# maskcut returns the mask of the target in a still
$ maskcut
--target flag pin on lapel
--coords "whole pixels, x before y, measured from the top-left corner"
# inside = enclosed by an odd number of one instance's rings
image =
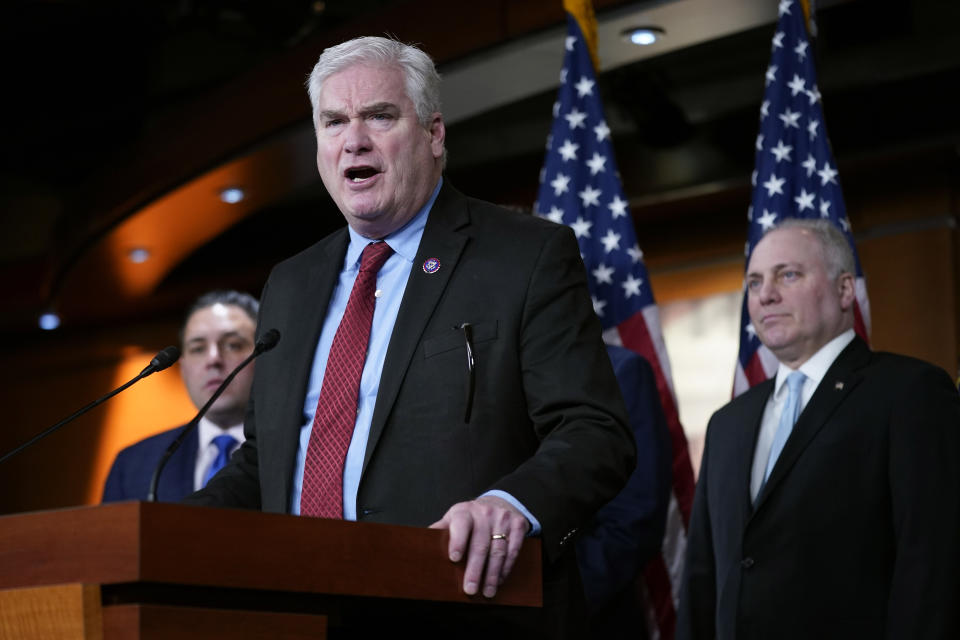
[[[428,274],[432,274],[437,272],[440,268],[440,261],[436,258],[430,258],[425,260],[422,266],[423,271]]]
[[[843,390],[845,384],[841,381],[837,381],[835,384],[835,390],[839,391]]]

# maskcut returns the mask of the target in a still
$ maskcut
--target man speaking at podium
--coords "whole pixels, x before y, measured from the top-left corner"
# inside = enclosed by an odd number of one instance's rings
[[[463,591],[492,598],[507,576],[526,536],[541,536],[544,552],[544,622],[561,610],[569,621],[582,615],[582,593],[571,548],[577,528],[620,490],[633,467],[635,453],[618,387],[601,339],[575,237],[569,228],[466,197],[443,180],[445,127],[439,105],[439,77],[430,58],[419,49],[384,38],[357,38],[324,51],[309,78],[309,89],[318,146],[317,165],[324,184],[348,225],[274,268],[263,292],[258,332],[276,328],[283,338],[258,364],[245,426],[247,439],[226,467],[188,502],[332,518],[449,529],[449,559],[466,562]],[[579,631],[563,621],[565,634]]]

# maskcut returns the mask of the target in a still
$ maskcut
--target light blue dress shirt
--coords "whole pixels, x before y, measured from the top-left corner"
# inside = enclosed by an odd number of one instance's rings
[[[442,177],[426,204],[407,224],[384,238],[394,252],[382,266],[377,277],[377,288],[381,293],[376,302],[366,359],[361,376],[356,424],[346,456],[343,479],[343,516],[345,520],[356,520],[356,498],[385,356],[405,289],[429,214],[443,183]],[[301,428],[291,496],[290,512],[299,516],[305,459],[330,348],[343,315],[359,269],[361,253],[371,240],[360,235],[348,227],[350,239],[340,277],[331,297],[315,354],[304,404],[305,421]],[[483,494],[503,498],[521,511],[531,524],[530,536],[540,532],[539,521],[509,493],[496,490]]]

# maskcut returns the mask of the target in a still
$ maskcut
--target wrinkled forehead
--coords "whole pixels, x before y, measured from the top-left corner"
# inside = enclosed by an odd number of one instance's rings
[[[401,107],[413,104],[407,94],[404,75],[401,68],[397,65],[385,64],[355,63],[333,73],[323,81],[318,98],[318,106],[321,111],[328,110],[358,109],[376,103],[388,103]]]
[[[774,229],[767,233],[757,244],[752,252],[748,266],[748,273],[768,271],[780,265],[800,265],[809,267],[823,264],[824,260],[823,253],[818,241],[807,229],[794,228]]]

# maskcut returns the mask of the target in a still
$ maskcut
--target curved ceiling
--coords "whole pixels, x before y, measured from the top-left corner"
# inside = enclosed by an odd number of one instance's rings
[[[214,285],[258,290],[271,263],[306,246],[342,222],[316,177],[308,103],[301,85],[321,49],[353,35],[388,32],[420,44],[435,57],[443,74],[451,180],[473,195],[524,208],[533,201],[561,55],[563,16],[560,0],[499,0],[456,13],[434,0],[291,2],[283,13],[259,11],[239,0],[214,3],[148,1],[135,3],[51,2],[21,6],[4,26],[8,65],[16,59],[14,111],[0,169],[3,205],[0,282],[9,293],[0,304],[0,325],[5,331],[33,332],[37,314],[50,303],[73,325],[108,324],[157,312],[179,313],[193,295]],[[596,2],[600,25],[601,85],[624,181],[637,223],[669,218],[661,232],[683,223],[676,202],[693,216],[738,209],[747,189],[757,113],[776,2],[761,0],[689,0],[635,2]],[[959,15],[954,3],[926,0],[907,7],[889,2],[820,2],[818,58],[832,139],[843,169],[868,156],[953,148],[960,137],[952,103],[937,98],[960,79],[960,56],[947,27]],[[655,24],[667,30],[664,42],[646,51],[623,42],[619,32],[636,24]],[[226,187],[243,187],[246,197],[237,204],[224,204],[219,195]],[[135,264],[129,257],[131,249],[149,250],[150,259]]]

